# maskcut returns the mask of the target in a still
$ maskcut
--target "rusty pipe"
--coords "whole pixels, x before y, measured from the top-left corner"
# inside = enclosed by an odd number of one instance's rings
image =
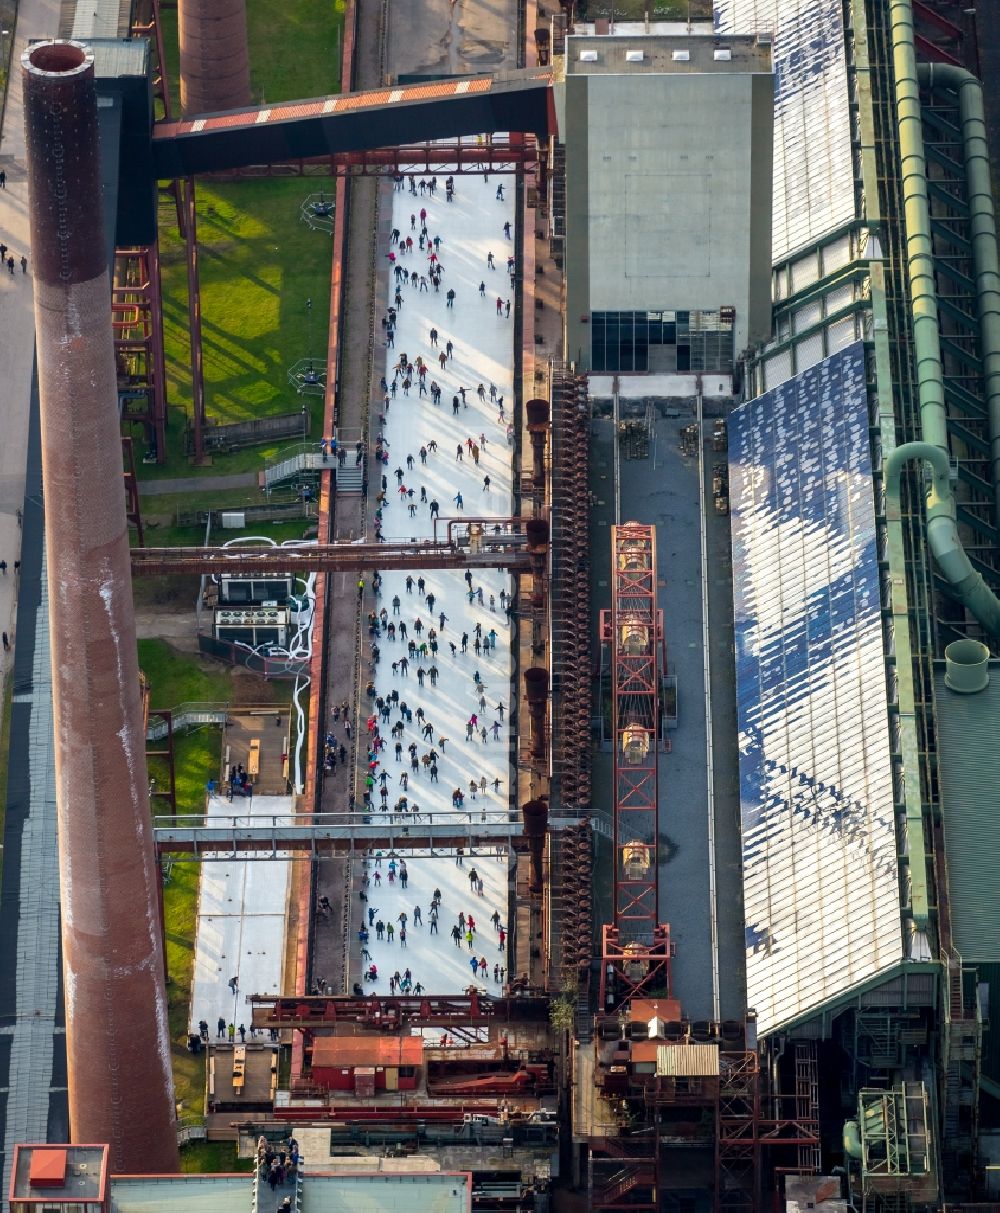
[[[545,453],[550,414],[548,401],[537,398],[526,402],[527,427],[531,442],[533,458],[533,488],[536,493],[545,494]]]
[[[105,246],[93,53],[77,41],[35,43],[22,58],[45,512],[45,535],[49,606],[69,1109],[72,1141],[109,1143],[114,1172],[176,1172],[178,1161],[162,941],[158,913],[157,864],[150,816],[119,427],[108,261]]]
[[[532,733],[531,755],[534,762],[543,762],[545,755],[545,726],[549,681],[548,669],[540,667],[533,667],[525,670],[524,677],[526,698]]]
[[[543,888],[543,855],[548,822],[548,802],[543,799],[534,799],[523,804],[521,809],[525,835],[528,845],[530,861],[530,871],[529,890],[532,895],[540,895]]]

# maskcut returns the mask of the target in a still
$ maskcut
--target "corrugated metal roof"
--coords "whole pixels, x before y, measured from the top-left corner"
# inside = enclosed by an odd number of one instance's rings
[[[985,691],[971,695],[958,694],[945,688],[943,663],[935,672],[935,694],[940,783],[953,937],[959,953],[966,962],[1000,962],[1000,916],[997,912],[997,859],[1000,854],[1000,748],[996,745],[1000,729],[1000,662],[990,661],[991,680]]]
[[[777,262],[855,217],[854,180],[843,8],[840,0],[715,0],[713,21],[719,35],[772,33],[776,82],[774,126],[772,259]]]
[[[898,868],[863,346],[859,342],[733,412],[729,424],[740,785],[748,1005],[757,1011],[759,1033],[766,1034],[887,971],[903,958]]]
[[[657,1063],[656,1076],[672,1077],[691,1076],[711,1076],[718,1075],[720,1071],[719,1048],[712,1044],[680,1044],[678,1045],[658,1045],[656,1059]]]

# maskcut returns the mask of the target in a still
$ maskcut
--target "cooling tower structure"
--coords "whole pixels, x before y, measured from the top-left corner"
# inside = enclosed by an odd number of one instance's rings
[[[115,1172],[173,1171],[178,1165],[163,956],[159,919],[157,862],[150,817],[122,469],[108,265],[102,218],[97,106],[92,52],[80,43],[39,42],[22,56],[32,247],[52,662],[69,1107],[73,1142],[109,1144]]]
[[[246,7],[245,0],[178,0],[178,19],[180,55],[180,89],[182,114],[186,118],[249,106],[251,102]]]

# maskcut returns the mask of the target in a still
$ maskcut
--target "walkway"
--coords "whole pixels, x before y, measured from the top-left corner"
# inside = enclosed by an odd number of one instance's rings
[[[15,682],[10,740],[0,938],[0,1092],[0,1128],[3,1138],[3,1193],[9,1189],[9,1165],[15,1142],[68,1138],[64,1035],[59,952],[59,886],[56,835],[52,721],[37,404],[34,388],[34,319],[20,68],[14,67],[0,142],[0,168],[6,173],[6,188],[0,191],[0,239],[17,258],[27,253],[30,272],[0,279],[0,381],[4,388],[4,426],[0,454],[0,559],[22,561],[21,577],[0,576],[0,626],[14,638],[13,667],[7,654],[2,655],[4,683],[13,671]],[[58,35],[60,8],[58,0],[20,0],[11,62],[17,65],[30,40]]]
[[[199,493],[258,486],[258,475],[254,472],[217,475],[154,479],[145,479],[138,481],[140,494],[144,496]]]

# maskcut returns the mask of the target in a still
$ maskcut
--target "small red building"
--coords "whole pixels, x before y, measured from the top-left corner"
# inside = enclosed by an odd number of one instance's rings
[[[314,1082],[331,1090],[351,1091],[364,1098],[378,1091],[414,1090],[418,1085],[422,1063],[423,1039],[417,1036],[385,1037],[349,1037],[327,1036],[316,1038],[313,1045],[311,1075]]]

